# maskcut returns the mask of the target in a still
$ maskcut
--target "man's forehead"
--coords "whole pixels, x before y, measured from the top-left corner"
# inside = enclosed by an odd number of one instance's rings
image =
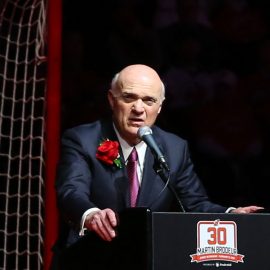
[[[119,83],[120,88],[125,89],[135,89],[139,90],[140,89],[154,90],[159,90],[161,85],[160,81],[153,80],[153,79],[146,76],[142,76],[138,77],[125,77],[120,80]]]
[[[123,84],[120,91],[123,93],[129,93],[138,95],[143,96],[159,96],[161,91],[160,92],[160,88],[152,84],[142,83],[138,82],[140,83],[130,82],[132,83],[126,82],[126,84]]]

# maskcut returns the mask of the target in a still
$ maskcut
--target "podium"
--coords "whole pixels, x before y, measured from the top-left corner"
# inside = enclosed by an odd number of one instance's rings
[[[88,269],[153,270],[185,270],[232,269],[247,270],[251,269],[270,270],[270,214],[266,213],[250,214],[229,214],[153,212],[147,209],[133,208],[120,214],[120,224],[118,230],[118,237],[111,242],[105,242],[92,233],[85,236],[64,251],[61,261],[62,269],[68,270],[79,269]]]

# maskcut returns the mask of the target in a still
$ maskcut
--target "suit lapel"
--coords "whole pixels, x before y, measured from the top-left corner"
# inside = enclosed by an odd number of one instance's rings
[[[160,180],[158,176],[153,168],[154,160],[154,158],[148,147],[146,154],[145,159],[145,161],[142,182],[140,190],[138,197],[137,204],[138,207],[145,207],[150,206],[150,205],[158,193],[156,191],[157,184]]]
[[[150,207],[153,202],[158,199],[158,197],[160,193],[164,187],[164,183],[153,167],[155,162],[154,156],[153,155],[148,147],[146,152],[144,169],[141,187],[137,203],[137,206],[142,207]],[[162,140],[156,130],[155,127],[152,127],[153,134],[155,138],[157,144],[160,149],[163,153],[164,155],[166,154],[163,148]]]
[[[118,207],[120,208],[124,207],[128,207],[130,206],[129,197],[129,182],[126,169],[125,162],[122,151],[121,147],[119,145],[119,151],[122,167],[123,168],[119,168],[115,166],[111,166],[111,179],[112,183],[114,183],[115,188],[118,194],[117,196],[118,200]],[[116,134],[113,127],[112,121],[108,122],[102,122],[102,139],[107,139],[119,142]]]

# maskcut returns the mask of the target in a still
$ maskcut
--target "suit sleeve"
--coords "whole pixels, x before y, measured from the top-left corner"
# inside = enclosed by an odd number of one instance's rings
[[[57,171],[56,188],[58,204],[60,211],[70,224],[78,228],[83,214],[86,210],[96,206],[89,200],[90,187],[91,183],[90,158],[89,154],[83,149],[81,140],[75,130],[68,130],[63,135],[61,143],[61,155]]]

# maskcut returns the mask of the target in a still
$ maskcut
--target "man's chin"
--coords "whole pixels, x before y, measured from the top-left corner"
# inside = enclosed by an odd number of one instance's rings
[[[134,125],[132,126],[130,126],[129,129],[130,133],[135,134],[133,135],[137,134],[138,130],[140,126],[135,125],[137,126]]]
[[[137,134],[138,130],[140,127],[141,126],[133,125],[131,126],[129,126],[127,130],[126,130],[129,135],[130,136],[134,138],[138,136]]]
[[[138,122],[134,123],[135,122],[131,123],[130,123],[127,129],[128,133],[133,136],[135,137],[135,136],[137,137],[138,135],[137,134],[140,127],[145,126],[145,123],[143,122]]]

